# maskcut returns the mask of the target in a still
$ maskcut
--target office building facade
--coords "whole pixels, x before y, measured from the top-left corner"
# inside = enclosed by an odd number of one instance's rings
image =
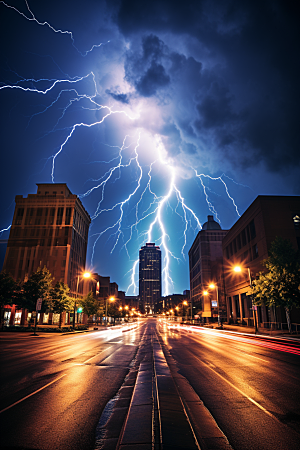
[[[262,327],[266,324],[274,322],[286,322],[285,313],[282,308],[268,308],[264,306],[253,308],[250,293],[250,283],[260,271],[264,270],[262,263],[267,257],[271,244],[277,236],[290,240],[295,249],[300,249],[300,196],[258,196],[229,231],[223,241],[223,253],[226,290],[227,316],[232,321],[254,326],[257,319],[257,325]],[[291,320],[300,323],[300,310],[293,309],[291,313]],[[242,269],[240,273],[234,273],[233,268],[238,264]]]
[[[141,248],[139,252],[139,293],[141,308],[148,314],[153,314],[156,301],[161,297],[161,249],[153,243],[146,243],[146,245]]]
[[[56,281],[61,281],[67,284],[74,296],[77,291],[82,295],[83,283],[77,285],[78,277],[85,269],[89,225],[91,220],[78,197],[70,192],[66,184],[52,183],[50,184],[37,184],[37,194],[28,194],[27,199],[18,194],[15,199],[15,209],[3,267],[4,271],[11,274],[17,280],[26,281],[39,267],[48,269]]]
[[[214,219],[210,214],[206,223],[204,223],[202,228],[198,233],[189,251],[190,296],[192,305],[193,316],[196,312],[196,318],[201,318],[204,322],[209,322],[217,319],[219,312],[225,320],[225,302],[223,276],[223,265],[222,242],[227,233],[227,230],[222,230],[220,225]],[[214,289],[208,288],[211,283],[215,285]],[[207,291],[207,295],[202,294]]]

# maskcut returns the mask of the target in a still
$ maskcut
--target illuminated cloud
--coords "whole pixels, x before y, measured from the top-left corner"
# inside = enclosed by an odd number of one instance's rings
[[[0,4],[1,55],[0,89],[2,138],[1,185],[2,230],[11,223],[15,195],[35,192],[35,182],[59,181],[67,183],[74,193],[81,195],[85,207],[94,218],[91,229],[88,256],[99,273],[111,276],[124,291],[133,280],[132,273],[139,249],[149,237],[149,226],[156,220],[151,237],[157,244],[166,243],[165,254],[170,262],[166,284],[177,293],[188,287],[187,251],[199,227],[211,212],[218,215],[223,228],[229,228],[258,194],[300,194],[299,170],[300,160],[298,127],[299,107],[298,24],[293,6],[278,1],[246,2],[191,0],[176,2],[169,0],[154,0],[148,3],[131,0],[85,2],[81,4],[66,1],[59,4],[32,0],[27,4],[18,1],[18,11],[6,3]],[[160,226],[158,212],[163,221],[164,230]]]

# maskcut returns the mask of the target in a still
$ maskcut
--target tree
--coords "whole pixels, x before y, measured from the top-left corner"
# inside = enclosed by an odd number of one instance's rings
[[[113,322],[115,325],[115,319],[121,317],[122,315],[120,310],[119,309],[119,305],[115,300],[114,302],[110,302],[108,306],[108,312],[107,310],[108,316],[113,318]]]
[[[79,304],[82,308],[83,313],[88,315],[89,318],[91,315],[95,315],[99,313],[100,313],[100,308],[99,301],[94,298],[92,292],[89,292],[87,295],[80,300]]]
[[[53,312],[60,315],[59,322],[59,328],[61,328],[62,317],[62,313],[65,311],[70,311],[72,307],[72,300],[69,295],[69,290],[70,290],[68,286],[62,282],[57,282],[51,291],[51,308]]]
[[[31,311],[34,311],[36,307],[36,303],[37,299],[42,298],[43,300],[42,311],[48,308],[52,310],[52,298],[51,294],[52,288],[53,278],[51,274],[45,266],[42,270],[39,266],[36,272],[32,273],[29,279],[24,283],[23,288],[22,303],[22,307],[27,309]]]
[[[4,306],[7,305],[18,304],[20,300],[19,295],[21,287],[20,288],[20,283],[15,281],[10,275],[4,272],[0,272],[0,297],[1,319],[1,324],[3,324],[4,318]]]
[[[292,306],[300,307],[300,257],[299,252],[294,249],[291,241],[278,237],[272,242],[268,257],[263,263],[268,272],[260,272],[258,277],[252,284],[253,303],[257,305],[276,306],[282,306],[285,308],[289,332],[291,332],[290,311]]]

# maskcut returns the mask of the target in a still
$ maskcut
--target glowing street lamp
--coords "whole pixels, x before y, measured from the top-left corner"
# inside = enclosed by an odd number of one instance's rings
[[[210,289],[216,289],[217,303],[218,319],[218,326],[222,325],[220,321],[220,317],[219,304],[219,302],[218,287],[219,286],[214,283],[210,283],[209,286]]]
[[[254,318],[255,328],[255,334],[256,334],[258,330],[256,316],[256,309],[253,309],[253,298],[251,293],[251,301]],[[241,273],[242,271],[242,267],[238,265],[236,265],[235,267],[234,265],[233,271],[237,273]],[[250,288],[252,289],[252,281],[250,269],[251,268],[247,267]]]
[[[112,295],[109,299],[107,297],[106,300],[106,309],[105,322],[105,326],[107,326],[108,319],[107,315],[108,303],[108,299],[109,301],[110,302],[114,302],[115,300],[115,299]]]
[[[77,278],[76,291],[74,304],[73,321],[73,329],[75,329],[75,322],[76,306],[77,306],[76,304],[78,296],[79,285],[80,279],[80,275],[78,275]],[[91,273],[89,272],[85,272],[82,274],[82,278],[86,279],[91,278]]]

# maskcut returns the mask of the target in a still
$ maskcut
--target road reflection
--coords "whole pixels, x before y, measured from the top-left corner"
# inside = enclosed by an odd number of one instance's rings
[[[208,328],[193,326],[177,323],[170,323],[161,319],[159,323],[165,333],[169,330],[169,335],[173,337],[179,332],[197,335],[197,334],[205,337],[221,339],[227,339],[233,341],[261,347],[264,347],[283,352],[298,355],[300,355],[299,343],[295,343],[294,345],[285,343],[274,342],[276,338],[272,337],[264,336],[259,337],[244,333],[238,333],[226,330],[216,330]]]

